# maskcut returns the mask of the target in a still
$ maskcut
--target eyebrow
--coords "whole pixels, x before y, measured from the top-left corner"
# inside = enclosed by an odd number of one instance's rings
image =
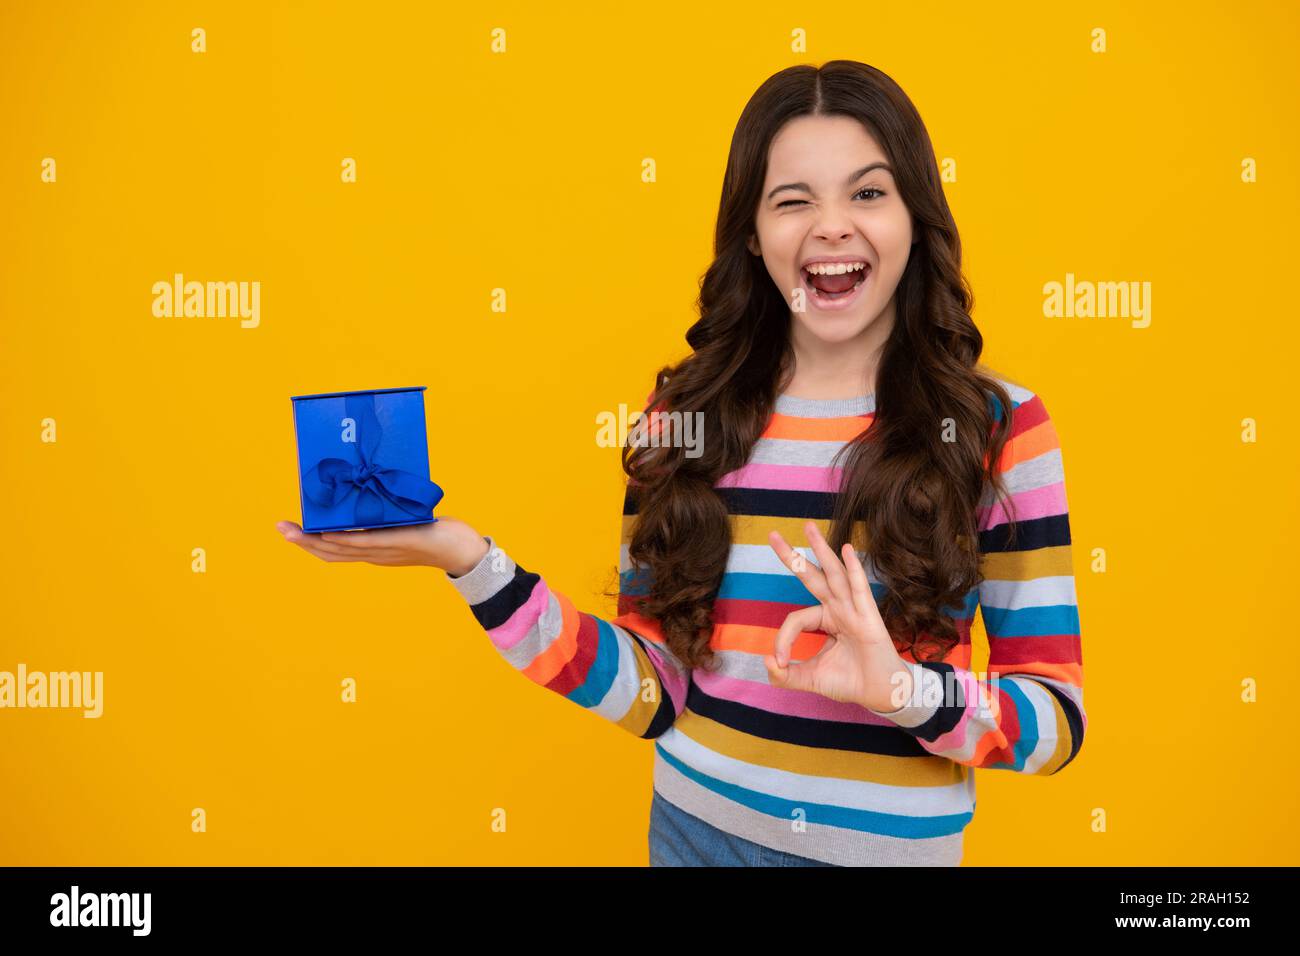
[[[844,183],[846,187],[852,184],[872,170],[879,168],[886,170],[892,175],[892,169],[885,161],[877,161],[863,167],[849,176]],[[767,199],[771,200],[777,193],[788,190],[801,190],[807,192],[812,192],[810,186],[804,182],[782,184],[776,187],[768,194]]]

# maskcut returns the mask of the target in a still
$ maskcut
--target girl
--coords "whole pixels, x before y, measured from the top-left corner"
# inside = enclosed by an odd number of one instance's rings
[[[637,439],[622,451],[627,476],[618,616],[610,621],[584,612],[468,524],[445,517],[430,525],[315,535],[282,521],[285,537],[325,560],[441,567],[504,657],[526,676],[656,745],[649,848],[651,865],[957,865],[975,805],[974,769],[1053,775],[1076,757],[1084,733],[1081,648],[1061,450],[1041,397],[979,365],[983,338],[970,317],[972,295],[960,269],[960,244],[926,129],[911,101],[887,75],[863,63],[841,60],[779,71],[754,93],[735,130],[725,173],[712,262],[701,285],[699,319],[685,334],[693,354],[661,372]],[[979,605],[989,641],[988,673],[972,671],[970,631]],[[685,413],[705,423],[702,446],[685,453],[678,424]]]

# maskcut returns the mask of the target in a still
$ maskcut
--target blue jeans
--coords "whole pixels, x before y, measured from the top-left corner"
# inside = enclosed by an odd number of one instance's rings
[[[650,866],[831,866],[835,865],[785,852],[734,836],[680,809],[654,791],[651,808],[649,838]]]

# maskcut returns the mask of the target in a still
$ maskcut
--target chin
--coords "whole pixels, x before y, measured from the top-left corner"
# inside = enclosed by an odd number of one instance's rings
[[[852,315],[837,316],[833,315],[817,315],[810,312],[802,314],[799,319],[813,336],[825,342],[833,344],[850,341],[858,337],[872,325],[872,320]]]

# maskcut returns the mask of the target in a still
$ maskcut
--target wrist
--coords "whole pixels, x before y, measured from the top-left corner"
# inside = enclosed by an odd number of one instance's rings
[[[884,680],[887,686],[883,701],[878,699],[864,704],[868,709],[879,714],[899,713],[913,701],[917,691],[916,674],[912,667],[899,656]]]
[[[475,568],[491,548],[486,538],[476,534],[473,541],[469,542],[463,551],[454,558],[444,569],[446,573],[455,578],[463,577]]]

